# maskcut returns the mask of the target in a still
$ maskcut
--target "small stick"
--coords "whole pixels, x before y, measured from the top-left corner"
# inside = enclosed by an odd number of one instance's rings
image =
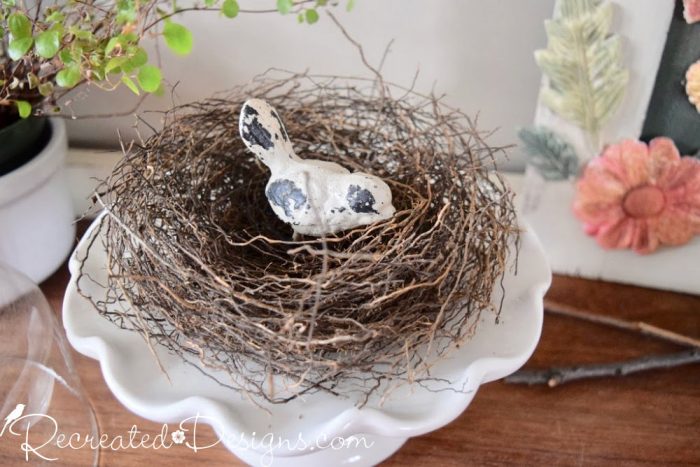
[[[539,384],[546,384],[551,388],[567,382],[584,379],[623,376],[639,372],[657,369],[666,369],[700,362],[700,350],[694,349],[681,352],[668,354],[647,356],[621,362],[564,367],[541,370],[521,370],[505,378],[505,383],[534,385]]]
[[[573,318],[635,332],[686,347],[693,347],[700,350],[700,340],[640,321],[634,322],[612,317],[581,311],[567,305],[555,304],[548,300],[545,300],[545,310],[549,313]]]
[[[363,47],[358,41],[354,39],[340,22],[330,11],[326,11],[327,14],[337,26],[348,41],[355,46],[359,53],[362,62],[376,77],[382,97],[383,99],[385,96],[385,89],[383,76],[378,69],[372,66],[366,58]]]

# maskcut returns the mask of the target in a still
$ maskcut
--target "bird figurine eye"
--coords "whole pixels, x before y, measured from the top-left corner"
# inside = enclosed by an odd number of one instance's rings
[[[275,214],[283,221],[290,224],[296,234],[321,236],[385,220],[395,214],[390,187],[381,178],[362,172],[351,172],[337,163],[313,159],[302,159],[295,154],[291,141],[280,116],[268,102],[260,99],[250,99],[243,104],[239,119],[239,133],[245,144],[271,171],[271,176],[266,186],[265,194]]]

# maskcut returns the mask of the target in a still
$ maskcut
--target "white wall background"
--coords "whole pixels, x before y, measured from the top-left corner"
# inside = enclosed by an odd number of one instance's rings
[[[496,146],[517,143],[516,128],[532,123],[541,75],[533,60],[533,51],[545,45],[543,20],[551,15],[554,0],[357,0],[355,8],[350,14],[340,7],[333,10],[350,33],[361,42],[370,62],[377,65],[388,42],[395,40],[383,70],[387,80],[409,85],[417,68],[420,72],[417,89],[428,92],[434,86],[436,93],[447,93],[446,101],[470,114],[480,113],[480,125],[484,130],[499,129],[490,141]],[[300,71],[307,69],[315,73],[350,74],[367,73],[354,49],[328,17],[322,14],[319,22],[312,26],[297,23],[295,17],[276,14],[242,14],[232,21],[212,12],[193,12],[177,19],[192,29],[195,39],[194,52],[188,57],[175,57],[166,50],[161,53],[164,76],[172,83],[177,82],[176,104],[201,99],[245,81],[271,67]],[[117,144],[117,129],[127,139],[132,137],[133,116],[107,119],[86,119],[70,122],[69,129],[72,145],[109,147]],[[112,113],[130,109],[136,99],[125,89],[109,93],[88,89],[76,92],[74,108],[77,114]],[[166,109],[172,102],[169,96],[160,98],[148,97],[141,110]],[[274,6],[274,0],[238,0],[242,8],[262,8]],[[502,168],[520,169],[523,165],[518,149],[510,151],[510,160],[501,164]]]

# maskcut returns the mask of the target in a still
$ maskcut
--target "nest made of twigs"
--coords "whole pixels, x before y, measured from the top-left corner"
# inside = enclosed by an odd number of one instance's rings
[[[497,148],[488,147],[470,119],[434,98],[372,80],[321,79],[302,74],[272,78],[268,74],[226,96],[175,108],[165,114],[163,129],[141,144],[132,146],[104,186],[110,198],[100,227],[108,255],[106,297],[90,297],[100,313],[123,328],[133,329],[191,361],[195,355],[207,373],[216,375],[220,382],[274,402],[284,402],[309,391],[323,390],[342,395],[359,390],[366,397],[387,382],[419,381],[434,362],[469,337],[479,312],[499,309],[492,302],[493,289],[503,275],[517,232],[511,195],[498,176],[490,173]],[[282,116],[299,157],[335,161],[349,169],[379,175],[390,185],[397,211],[392,219],[323,238],[306,237],[293,242],[291,228],[277,219],[263,194],[270,173],[246,150],[238,135],[238,113],[244,100],[254,96],[269,100]]]

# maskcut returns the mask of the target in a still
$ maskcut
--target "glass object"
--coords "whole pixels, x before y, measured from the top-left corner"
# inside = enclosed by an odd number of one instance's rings
[[[97,465],[99,454],[99,430],[93,407],[85,394],[72,361],[64,332],[48,302],[38,287],[22,274],[0,262],[0,465],[38,464],[69,465]]]

